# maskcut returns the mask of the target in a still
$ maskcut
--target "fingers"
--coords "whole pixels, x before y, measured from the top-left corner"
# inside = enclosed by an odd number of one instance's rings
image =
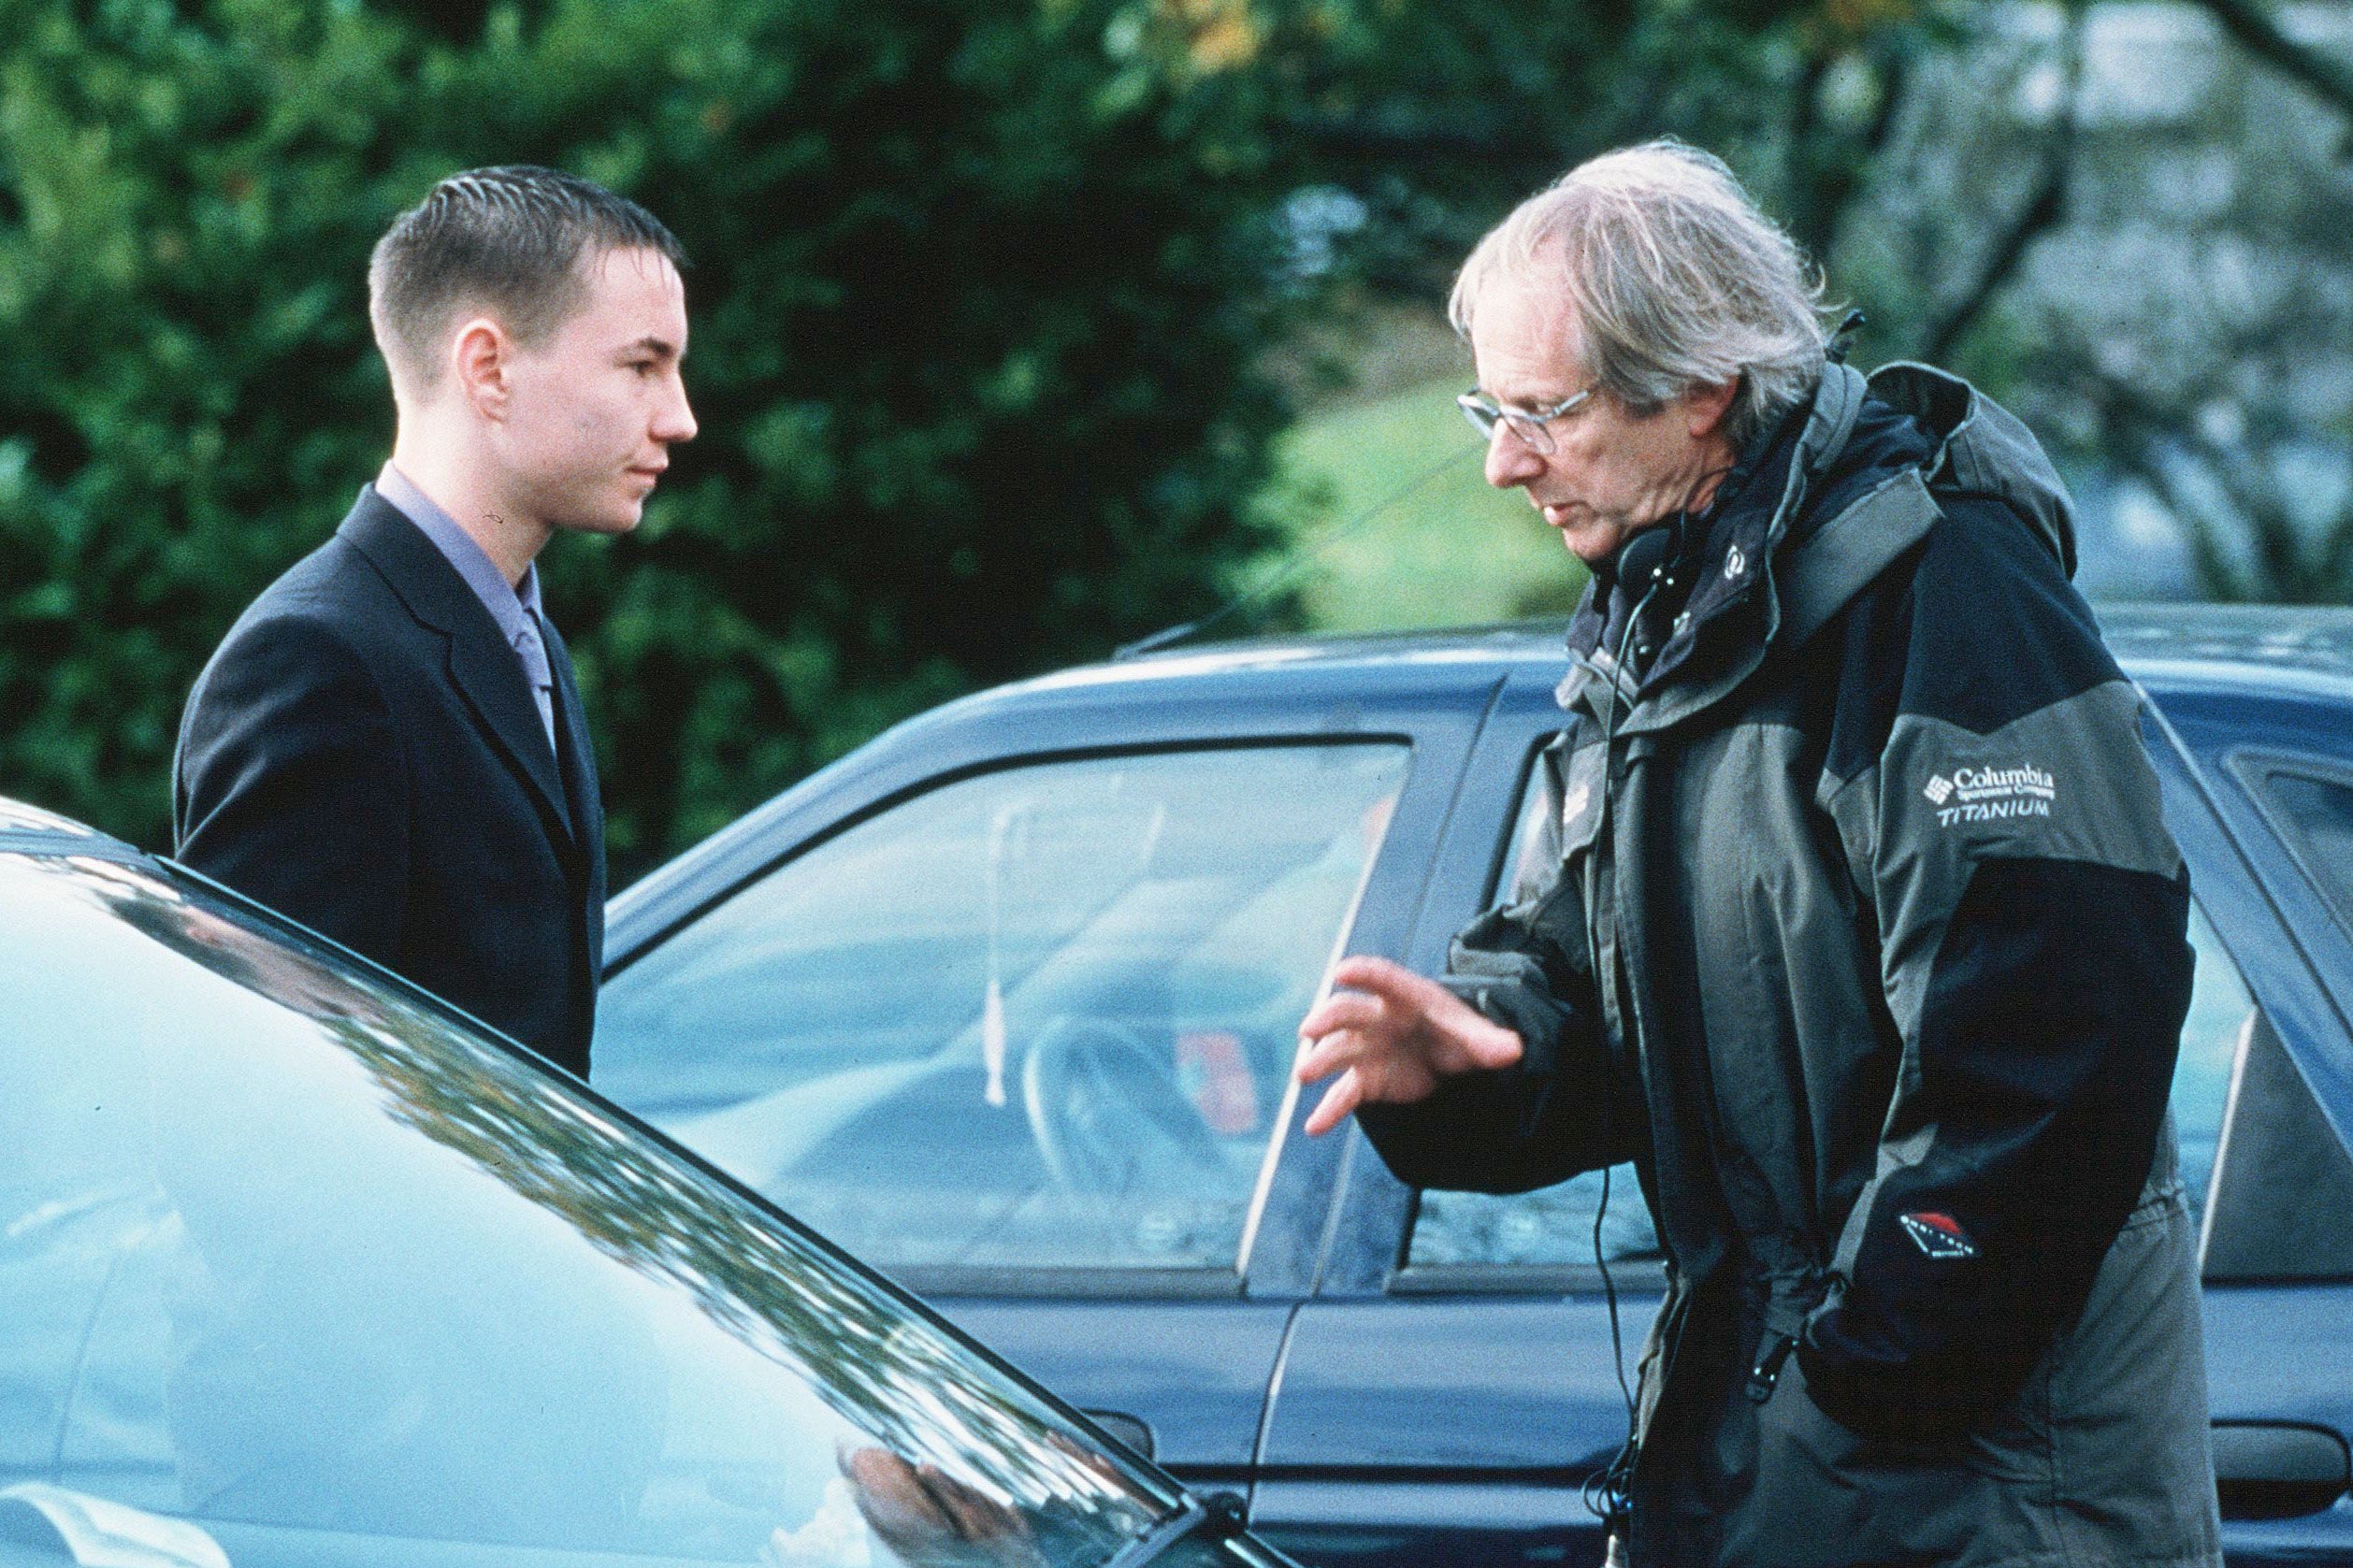
[[[1307,1134],[1318,1136],[1329,1131],[1354,1114],[1363,1100],[1362,1082],[1355,1071],[1350,1069],[1344,1072],[1326,1092],[1303,1125]]]
[[[1368,1030],[1379,1044],[1411,1048],[1422,1065],[1440,1074],[1507,1067],[1520,1060],[1524,1046],[1517,1032],[1493,1022],[1446,987],[1384,958],[1363,957],[1345,960],[1334,970],[1335,983],[1351,989],[1336,995],[1306,1021],[1312,1025],[1329,1014],[1336,1027]]]
[[[1391,960],[1372,956],[1360,956],[1345,958],[1333,970],[1334,987],[1364,992],[1393,1004],[1407,1006],[1426,1005],[1427,993],[1443,989],[1425,978]]]
[[[878,1534],[897,1548],[930,1543],[952,1532],[953,1527],[922,1486],[913,1467],[898,1456],[877,1446],[858,1449],[843,1456],[842,1468],[852,1483],[857,1506]]]
[[[1521,1059],[1524,1044],[1516,1031],[1493,1022],[1447,988],[1383,957],[1359,957],[1344,960],[1332,971],[1335,990],[1300,1024],[1303,1046],[1292,1071],[1302,1086],[1335,1079],[1304,1125],[1309,1134],[1327,1132],[1365,1103],[1409,1103],[1429,1096],[1440,1079],[1459,1072],[1507,1068]]]
[[[1318,1005],[1300,1025],[1300,1036],[1306,1040],[1317,1040],[1342,1029],[1363,1030],[1378,1027],[1392,1012],[1392,1005],[1374,996],[1351,991],[1337,991]]]
[[[1453,999],[1464,1014],[1464,1026],[1455,1032],[1455,1042],[1461,1053],[1463,1066],[1481,1070],[1500,1070],[1519,1062],[1524,1054],[1524,1041],[1517,1031],[1494,1024],[1457,999]]]
[[[1018,1534],[1023,1530],[1019,1517],[974,1489],[953,1479],[932,1464],[925,1463],[917,1472],[917,1479],[936,1508],[951,1522],[960,1538],[970,1541],[993,1541]]]
[[[1426,1066],[1420,1060],[1430,994],[1444,995],[1441,989],[1389,960],[1372,957],[1344,959],[1333,971],[1336,989],[1299,1026],[1304,1046],[1292,1071],[1303,1086],[1339,1074],[1305,1123],[1306,1132],[1317,1136],[1337,1126],[1367,1100],[1412,1100],[1429,1092]]]
[[[858,1508],[877,1535],[908,1565],[969,1561],[958,1548],[967,1545],[983,1547],[987,1558],[1009,1568],[1029,1568],[1036,1560],[1026,1521],[1015,1511],[951,1476],[931,1462],[916,1464],[884,1448],[869,1446],[842,1453],[841,1469],[852,1484]]]
[[[1299,1031],[1303,1041],[1324,1042],[1343,1030],[1360,1036],[1356,1048],[1395,1049],[1404,1044],[1404,1037],[1419,1026],[1436,999],[1447,998],[1442,988],[1389,960],[1376,957],[1355,957],[1343,960],[1333,971],[1334,991],[1302,1021]],[[1333,1051],[1310,1052],[1298,1066],[1302,1083],[1311,1083],[1332,1072],[1338,1059]]]
[[[1323,1034],[1303,1051],[1294,1067],[1294,1074],[1302,1085],[1311,1085],[1362,1059],[1379,1047],[1364,1029],[1353,1028],[1333,1029]]]

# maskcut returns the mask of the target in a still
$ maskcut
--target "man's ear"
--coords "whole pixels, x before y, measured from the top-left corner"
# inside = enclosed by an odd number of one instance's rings
[[[1696,439],[1705,439],[1719,431],[1738,393],[1739,383],[1737,377],[1719,383],[1694,385],[1682,395],[1690,433]]]
[[[474,317],[461,324],[452,340],[450,365],[456,385],[472,408],[489,419],[503,419],[512,390],[510,376],[514,351],[512,340],[499,324],[487,317]]]

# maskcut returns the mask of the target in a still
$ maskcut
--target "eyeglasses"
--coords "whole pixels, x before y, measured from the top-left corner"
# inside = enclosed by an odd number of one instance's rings
[[[1556,450],[1547,426],[1570,413],[1593,396],[1597,387],[1586,388],[1546,409],[1522,410],[1502,407],[1475,387],[1455,398],[1458,407],[1483,441],[1492,442],[1498,424],[1507,424],[1521,440],[1537,453],[1549,455]]]

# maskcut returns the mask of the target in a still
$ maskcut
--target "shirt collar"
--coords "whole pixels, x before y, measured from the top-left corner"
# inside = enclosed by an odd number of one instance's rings
[[[536,635],[536,629],[525,616],[542,612],[535,565],[528,566],[520,584],[510,584],[484,550],[452,517],[388,460],[375,481],[376,492],[417,526],[458,572],[490,613],[510,646],[527,632]]]

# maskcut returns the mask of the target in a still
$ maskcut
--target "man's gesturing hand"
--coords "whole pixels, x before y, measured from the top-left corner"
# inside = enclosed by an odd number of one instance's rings
[[[1409,1103],[1429,1096],[1442,1077],[1465,1072],[1505,1068],[1520,1060],[1524,1046],[1518,1033],[1491,1022],[1445,988],[1386,959],[1360,957],[1344,960],[1334,972],[1335,992],[1302,1023],[1299,1033],[1307,1045],[1294,1070],[1302,1085],[1339,1073],[1305,1125],[1311,1135],[1329,1131],[1364,1103]]]

